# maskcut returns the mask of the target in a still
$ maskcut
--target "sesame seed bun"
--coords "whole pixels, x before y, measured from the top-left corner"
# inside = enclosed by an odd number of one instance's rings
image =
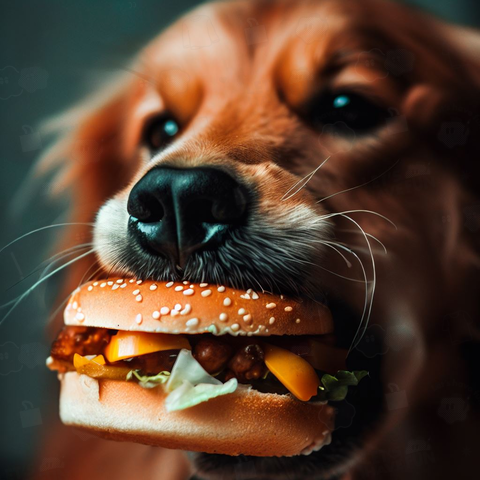
[[[299,402],[289,395],[265,394],[246,387],[239,388],[234,393],[215,398],[185,410],[168,413],[164,407],[165,394],[161,388],[146,389],[132,382],[109,380],[98,380],[73,372],[58,374],[61,382],[60,413],[62,421],[66,424],[82,428],[105,438],[121,441],[130,441],[169,448],[231,455],[278,456],[290,456],[310,453],[329,443],[333,427],[334,409],[328,405]]]
[[[209,332],[218,335],[226,334],[235,335],[321,335],[333,332],[333,324],[330,312],[327,307],[319,303],[309,302],[299,302],[280,296],[248,290],[244,291],[216,285],[130,280],[112,278],[107,280],[90,282],[77,289],[71,297],[66,308],[64,316],[66,325],[78,325],[138,331],[193,334]]]

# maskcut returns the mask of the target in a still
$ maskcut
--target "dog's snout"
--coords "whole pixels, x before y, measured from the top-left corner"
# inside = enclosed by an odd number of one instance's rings
[[[220,243],[225,232],[234,225],[238,225],[245,220],[247,208],[247,191],[230,175],[222,171],[212,168],[177,169],[164,167],[160,167],[150,171],[133,187],[128,200],[129,230],[140,242],[145,247],[172,260],[177,265],[184,266],[189,255],[200,248],[213,248]]]

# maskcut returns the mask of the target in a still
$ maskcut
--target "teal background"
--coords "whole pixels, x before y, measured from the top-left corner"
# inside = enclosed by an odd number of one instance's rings
[[[13,86],[5,83],[5,77],[26,68],[37,67],[47,73],[48,77],[39,88],[0,101],[1,160],[0,165],[0,247],[21,235],[34,229],[64,221],[65,202],[49,202],[44,183],[34,189],[21,187],[34,161],[48,144],[47,139],[35,137],[36,127],[40,121],[64,109],[74,103],[106,76],[117,71],[150,39],[182,13],[199,2],[189,0],[83,1],[58,0],[42,1],[14,1],[0,0],[0,93]],[[55,278],[29,296],[0,327],[0,479],[23,478],[31,463],[37,448],[42,424],[48,416],[56,411],[57,379],[43,367],[49,346],[44,334],[45,324],[59,279]],[[38,274],[26,277],[38,264],[46,259],[52,242],[59,233],[59,229],[51,229],[27,237],[0,254],[0,304],[5,304],[33,284]],[[480,3],[476,0],[418,0],[410,2],[449,20],[474,26],[480,24]],[[25,125],[33,127],[33,136],[21,140]],[[29,143],[32,150],[26,151],[21,141]],[[9,308],[0,309],[1,319]]]

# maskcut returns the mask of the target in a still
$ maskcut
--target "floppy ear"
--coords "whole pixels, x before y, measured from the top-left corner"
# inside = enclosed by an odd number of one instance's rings
[[[55,173],[50,186],[51,195],[56,197],[63,193],[69,194],[70,208],[67,221],[80,224],[67,227],[66,232],[54,249],[59,251],[92,241],[92,223],[99,208],[106,200],[126,185],[134,173],[135,163],[127,158],[124,147],[124,120],[128,117],[129,97],[132,83],[131,78],[121,80],[96,94],[93,98],[83,103],[78,107],[48,122],[44,127],[44,131],[55,133],[58,139],[51,149],[40,160],[36,169],[36,175],[43,175],[51,171]],[[68,269],[59,298],[60,302],[84,280],[94,273],[98,267],[93,253],[75,263]]]
[[[443,24],[443,32],[448,41],[457,51],[461,61],[472,80],[480,87],[480,31],[470,28],[462,26]]]
[[[462,96],[463,104],[465,135],[464,153],[461,165],[462,170],[460,173],[463,179],[472,189],[478,200],[480,191],[480,142],[480,31],[469,28],[452,25],[444,25],[445,36],[451,44],[457,56],[457,60],[463,69],[459,74],[464,76],[465,89]]]
[[[480,32],[469,28],[445,23],[435,19],[431,19],[429,31],[432,38],[436,45],[436,53],[449,70],[451,77],[445,84],[437,83],[444,90],[444,94],[434,110],[438,116],[432,124],[433,130],[433,141],[452,166],[457,171],[465,186],[469,187],[472,194],[478,197],[480,190],[480,141]],[[430,110],[425,108],[425,113]]]

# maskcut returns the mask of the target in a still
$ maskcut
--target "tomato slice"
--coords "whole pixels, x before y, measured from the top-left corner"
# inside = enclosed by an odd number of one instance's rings
[[[142,332],[137,332],[119,331],[117,334],[112,336],[110,342],[105,348],[104,353],[109,362],[113,362],[142,355],[159,351],[178,349],[184,348],[190,350],[192,349],[187,339],[183,335]]]
[[[318,389],[320,381],[314,368],[303,358],[291,352],[280,347],[264,343],[264,360],[267,367],[272,373],[294,396],[303,401],[307,401],[318,393]]]

